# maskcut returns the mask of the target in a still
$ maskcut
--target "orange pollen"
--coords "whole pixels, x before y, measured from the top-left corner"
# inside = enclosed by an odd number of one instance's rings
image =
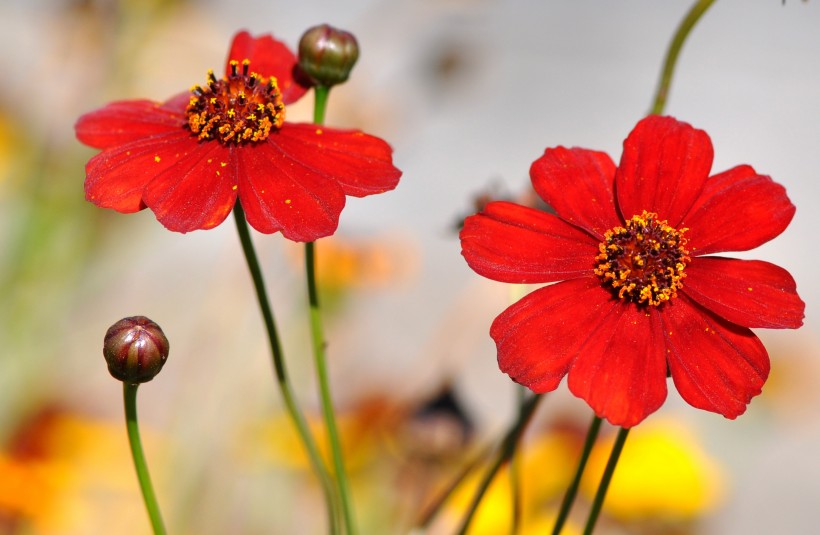
[[[266,82],[258,73],[248,71],[250,63],[247,59],[242,62],[241,73],[238,61],[232,60],[230,64],[231,73],[227,77],[217,80],[212,70],[208,72],[208,82],[206,87],[194,86],[186,111],[188,118],[187,128],[201,141],[216,140],[225,145],[250,143],[265,140],[272,130],[280,129],[284,121],[285,109],[276,78],[271,76]]]
[[[687,240],[683,235],[687,228],[678,230],[669,226],[665,220],[658,220],[657,214],[645,211],[640,215],[635,215],[625,223],[625,227],[615,227],[605,232],[604,241],[599,244],[599,253],[596,257],[595,274],[599,276],[604,285],[610,287],[617,297],[639,304],[658,306],[676,297],[679,289],[683,287],[684,271],[690,260],[689,253],[685,247]]]

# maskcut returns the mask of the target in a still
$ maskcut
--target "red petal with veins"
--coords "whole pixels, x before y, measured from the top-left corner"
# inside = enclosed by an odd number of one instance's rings
[[[145,208],[143,197],[146,186],[158,175],[170,169],[172,173],[179,173],[177,165],[199,147],[189,133],[180,129],[156,135],[105,150],[91,159],[86,166],[85,195],[87,200],[100,207],[113,209],[123,213],[133,213]]]
[[[731,420],[745,412],[746,407],[752,398],[760,393],[769,372],[770,366],[768,355],[760,340],[748,329],[730,323],[691,302],[685,296],[681,296],[661,314],[668,351],[667,357],[672,378],[683,399],[695,407],[721,414]]]
[[[586,149],[557,147],[553,149],[547,149],[544,154],[531,165],[530,174],[535,190],[556,212],[564,220],[587,230],[601,242],[605,231],[622,223],[615,209],[613,187],[615,172],[615,165],[607,154]]]
[[[392,165],[392,149],[387,143],[379,138],[354,130],[340,130],[308,124],[287,123],[277,134],[271,136],[270,142],[277,145],[289,157],[311,167],[318,172],[332,177],[342,188],[346,195],[362,197],[395,189],[402,172]]]
[[[713,176],[707,182],[701,196],[680,224],[691,229],[686,235],[689,249],[693,254],[702,255],[716,252],[749,250],[769,241],[784,231],[794,216],[795,208],[787,196],[785,189],[767,176],[758,175],[751,166],[743,165]]]
[[[695,301],[724,319],[741,326],[753,328],[799,328],[803,322],[805,304],[797,295],[795,281],[786,270],[768,262],[753,260],[743,260],[714,257],[697,257],[686,267],[683,291]]]
[[[184,108],[180,110],[170,108],[163,104],[145,100],[115,101],[98,110],[85,114],[79,118],[74,128],[79,141],[94,148],[104,149],[119,146],[136,141],[143,141],[156,136],[165,136],[170,133],[185,132],[190,138],[190,132],[184,129],[187,119],[184,114]]]
[[[670,226],[677,227],[681,220],[699,196],[709,175],[713,157],[712,144],[707,134],[671,117],[649,116],[639,122],[624,142],[624,149],[615,180],[615,189],[621,214],[628,219],[645,211],[657,213],[661,220],[667,220]]]
[[[237,151],[239,158],[238,174],[240,178],[239,197],[249,223],[260,232],[271,233],[281,230],[284,237],[293,241],[308,242],[334,233],[338,225],[339,216],[345,204],[344,192],[333,176],[322,170],[313,169],[309,161],[304,162],[289,155],[290,143],[279,138],[276,143],[265,142],[250,148]],[[313,157],[322,157],[318,153]]]
[[[602,288],[597,280],[592,278],[584,278],[559,283],[535,290],[508,308],[496,318],[491,327],[490,334],[497,344],[499,368],[515,381],[539,393],[555,390],[574,360],[578,357],[580,349],[590,338],[594,338],[601,323],[607,321],[617,305],[611,298],[611,294]]]
[[[196,143],[189,137],[193,150],[177,159],[176,165],[170,166],[156,176],[145,188],[144,202],[155,214],[160,223],[170,230],[184,233],[195,230],[212,228],[220,224],[227,216],[233,207],[236,198],[237,170],[231,150],[216,142]]]
[[[541,283],[592,275],[595,257],[598,253],[598,242],[589,234],[569,224],[557,217],[542,211],[506,202],[490,202],[481,213],[466,218],[460,234],[463,255],[472,269],[483,276],[503,282],[526,283]]]
[[[659,312],[654,308],[638,307],[628,302],[618,301],[605,320],[596,326],[580,325],[587,332],[586,341],[579,349],[578,357],[574,362],[569,372],[568,385],[572,393],[586,401],[599,417],[606,418],[611,424],[627,428],[635,426],[660,407],[667,396],[666,377],[667,367]],[[573,336],[583,336],[580,332]]]
[[[265,78],[275,76],[285,104],[294,102],[303,96],[308,88],[297,80],[297,57],[286,45],[267,34],[254,38],[246,31],[241,31],[235,35],[231,46],[226,64],[226,75],[231,73],[230,61],[235,60],[241,62],[247,58],[250,62],[250,72],[256,72]]]

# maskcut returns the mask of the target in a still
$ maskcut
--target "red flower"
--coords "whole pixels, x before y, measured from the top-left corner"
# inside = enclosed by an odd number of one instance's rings
[[[295,77],[297,59],[287,47],[267,34],[254,39],[246,32],[239,32],[233,40],[224,78],[218,79],[210,71],[207,84],[162,103],[140,100],[115,102],[79,118],[75,128],[79,141],[103,151],[86,164],[85,197],[98,206],[129,214],[149,207],[167,229],[182,232],[213,228],[227,217],[238,197],[249,223],[261,233],[282,232],[286,238],[297,241],[311,241],[334,233],[347,195],[361,197],[390,190],[397,185],[401,172],[392,165],[392,149],[383,140],[354,130],[343,130],[284,122],[285,106],[306,93]]]
[[[641,120],[627,138],[619,167],[604,153],[577,148],[549,148],[531,167],[532,183],[537,193],[557,211],[555,215],[505,202],[492,202],[480,213],[466,219],[461,235],[462,253],[473,270],[487,278],[510,283],[559,283],[539,288],[508,308],[494,320],[490,332],[497,345],[499,367],[513,379],[539,393],[555,390],[566,374],[571,392],[587,401],[597,415],[623,427],[634,426],[660,407],[665,399],[668,374],[687,403],[732,419],[743,413],[752,397],[759,394],[769,372],[769,358],[762,344],[749,328],[796,328],[801,325],[805,306],[796,293],[795,282],[787,271],[767,262],[708,256],[712,252],[750,250],[781,234],[796,212],[782,187],[745,164],[709,177],[714,152],[708,134],[672,118],[651,116]]]

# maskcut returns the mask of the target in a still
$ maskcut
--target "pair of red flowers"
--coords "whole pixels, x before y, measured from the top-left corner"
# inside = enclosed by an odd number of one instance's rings
[[[733,418],[741,414],[752,397],[759,394],[769,372],[768,353],[749,328],[796,328],[802,324],[804,306],[789,273],[773,264],[705,255],[754,248],[783,232],[796,211],[781,186],[744,165],[710,177],[713,152],[707,134],[669,117],[651,116],[641,121],[627,138],[619,167],[604,153],[576,148],[550,148],[531,167],[534,190],[555,209],[556,215],[505,202],[494,202],[466,220],[461,235],[463,254],[473,270],[494,280],[516,283],[554,283],[533,292],[503,312],[491,326],[501,370],[536,392],[553,391],[567,374],[570,390],[613,424],[633,427],[664,403],[668,374],[689,404]],[[393,189],[402,173],[392,165],[391,149],[384,141],[360,132],[284,122],[285,107],[307,91],[296,81],[296,57],[281,43],[266,35],[255,39],[243,31],[234,38],[224,79],[210,74],[208,84],[161,104],[143,100],[114,103],[80,118],[75,129],[81,142],[103,150],[87,164],[86,197],[97,205],[128,213],[149,207],[168,229],[183,232],[220,225],[239,199],[251,226],[264,233],[281,231],[288,240],[309,241],[334,233],[347,195],[364,196]]]

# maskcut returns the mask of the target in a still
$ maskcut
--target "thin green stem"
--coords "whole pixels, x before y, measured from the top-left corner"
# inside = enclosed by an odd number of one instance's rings
[[[314,118],[313,122],[318,125],[322,125],[324,124],[328,98],[329,95],[330,87],[318,85],[314,87]]]
[[[255,288],[260,308],[268,336],[276,378],[288,413],[296,428],[307,454],[312,467],[321,484],[326,503],[330,532],[335,535],[340,533],[336,511],[336,500],[332,481],[322,459],[315,441],[311,434],[306,420],[298,404],[288,377],[282,350],[271,307],[267,297],[264,280],[251,238],[244,212],[238,199],[233,211],[241,244]]]
[[[600,430],[602,419],[596,416],[594,416],[589,428],[582,451],[578,466],[573,480],[567,490],[562,502],[556,522],[551,535],[559,535],[561,532],[574,502],[588,459]]]
[[[326,346],[315,272],[315,242],[307,242],[305,246],[305,261],[310,322],[313,350],[323,415],[328,438],[331,450],[338,492],[340,497],[342,514],[347,533],[347,535],[357,535],[358,531],[352,502],[352,498],[344,461],[342,447],[335,416],[331,392],[326,354]],[[315,87],[314,123],[321,126],[324,122],[330,87],[320,85]]]
[[[343,517],[348,535],[354,535],[358,534],[354,515],[351,495],[343,457],[341,442],[336,422],[331,393],[326,355],[326,345],[316,284],[315,269],[315,242],[307,242],[305,246],[305,258],[309,304],[310,323],[316,369],[324,420],[331,449],[337,484],[341,501]]]
[[[618,433],[615,442],[593,502],[583,534],[584,535],[591,535],[593,531],[605,499],[606,494],[623,448],[629,432],[629,428],[621,428]]]
[[[136,398],[139,385],[123,382],[124,407],[125,411],[127,432],[135,468],[145,504],[151,523],[154,535],[165,535],[166,531],[163,522],[150,477],[141,442],[137,415]]]
[[[668,49],[666,55],[657,90],[651,110],[650,114],[662,114],[665,107],[673,75],[677,60],[683,45],[691,30],[702,16],[711,6],[715,0],[698,0],[686,15],[677,29]]]
[[[510,462],[510,467],[511,505],[512,512],[511,517],[510,535],[517,535],[520,531],[522,515],[521,478],[521,455],[514,455]],[[515,386],[519,414],[527,401],[526,390],[523,386]]]
[[[521,437],[526,429],[543,395],[534,395],[521,405],[518,417],[514,425],[504,437],[497,457],[483,478],[458,531],[458,535],[465,535],[479,506],[481,501],[501,467],[511,459],[515,453]]]

